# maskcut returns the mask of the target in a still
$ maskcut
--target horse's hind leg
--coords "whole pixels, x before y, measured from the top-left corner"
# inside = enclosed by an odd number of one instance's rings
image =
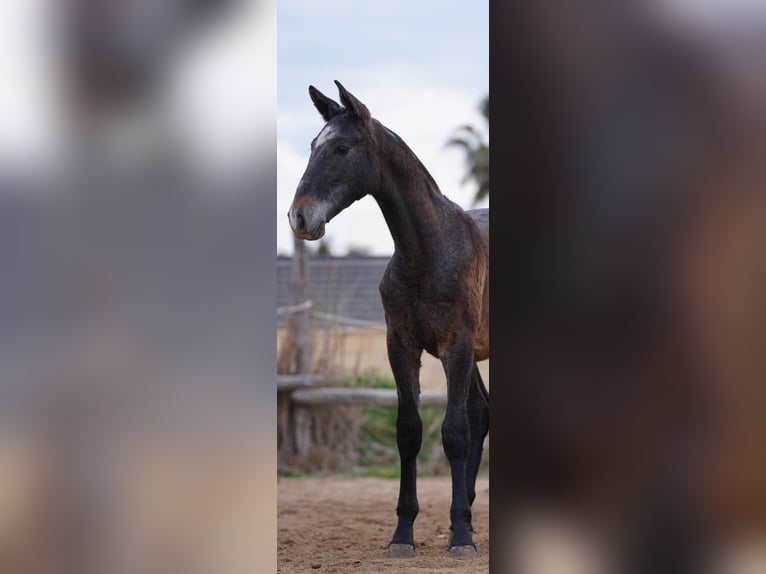
[[[400,478],[400,487],[397,508],[398,523],[388,550],[388,558],[405,558],[414,556],[414,545],[413,524],[419,510],[416,491],[416,458],[420,449],[422,440],[422,420],[418,411],[420,354],[407,349],[398,344],[393,337],[389,335],[388,342],[389,361],[396,381],[398,394],[398,409],[396,426],[397,444],[401,461]]]
[[[468,413],[471,443],[466,467],[467,479],[467,489],[469,504],[473,504],[476,494],[475,486],[483,451],[483,445],[489,429],[489,410],[488,397],[478,368],[475,364],[473,379],[469,384]]]

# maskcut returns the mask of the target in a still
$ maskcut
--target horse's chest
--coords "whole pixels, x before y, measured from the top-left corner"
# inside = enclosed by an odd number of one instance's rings
[[[388,326],[405,345],[417,349],[424,349],[434,356],[439,357],[454,335],[457,319],[455,315],[455,307],[452,303],[445,301],[407,300],[397,297],[387,299],[384,295],[383,303],[386,314]]]

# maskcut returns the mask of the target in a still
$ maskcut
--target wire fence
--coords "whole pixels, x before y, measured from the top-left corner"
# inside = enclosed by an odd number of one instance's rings
[[[382,330],[386,331],[386,324],[382,322],[364,320],[342,315],[315,310],[313,300],[307,300],[299,304],[283,306],[277,308],[277,316],[291,315],[304,312],[310,312],[312,317],[325,321],[332,324],[369,329]]]

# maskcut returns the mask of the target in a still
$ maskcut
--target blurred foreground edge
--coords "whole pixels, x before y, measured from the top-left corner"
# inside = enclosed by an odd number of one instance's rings
[[[197,114],[183,115],[171,102],[180,71],[197,53],[189,48],[219,26],[224,39],[232,31],[230,9],[243,8],[238,14],[255,30],[269,13],[267,0],[73,0],[35,3],[29,28],[40,36],[40,53],[53,46],[57,117],[63,128],[55,160],[16,166],[7,156],[0,157],[0,554],[0,572],[10,574],[224,574],[276,571],[276,455],[275,318],[276,76],[253,65],[234,78],[234,92],[256,75],[259,89],[274,96],[246,149],[225,148],[237,157],[215,165],[190,145],[186,135],[222,112],[198,104]],[[44,74],[28,52],[5,52],[26,63],[25,74]],[[260,117],[251,110],[228,110],[249,118]],[[14,90],[17,78],[5,78],[7,91]],[[210,42],[200,49],[220,49],[221,43]],[[219,54],[209,62],[231,62]],[[251,62],[270,61],[254,53]]]
[[[494,218],[503,217],[502,225],[493,224],[492,337],[503,358],[492,363],[493,384],[492,571],[524,574],[766,572],[766,295],[766,74],[764,9],[711,3],[589,2],[552,1],[491,4],[492,146]]]

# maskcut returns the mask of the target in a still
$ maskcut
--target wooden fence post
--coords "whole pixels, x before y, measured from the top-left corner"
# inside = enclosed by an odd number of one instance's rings
[[[308,269],[305,242],[294,237],[294,250],[292,261],[290,280],[290,304],[299,309],[290,313],[288,320],[287,336],[285,348],[286,355],[281,362],[291,374],[307,376],[310,371],[311,363],[311,305],[305,305],[308,301]],[[278,390],[278,455],[281,462],[288,462],[296,452],[294,407],[291,400],[291,390]]]

